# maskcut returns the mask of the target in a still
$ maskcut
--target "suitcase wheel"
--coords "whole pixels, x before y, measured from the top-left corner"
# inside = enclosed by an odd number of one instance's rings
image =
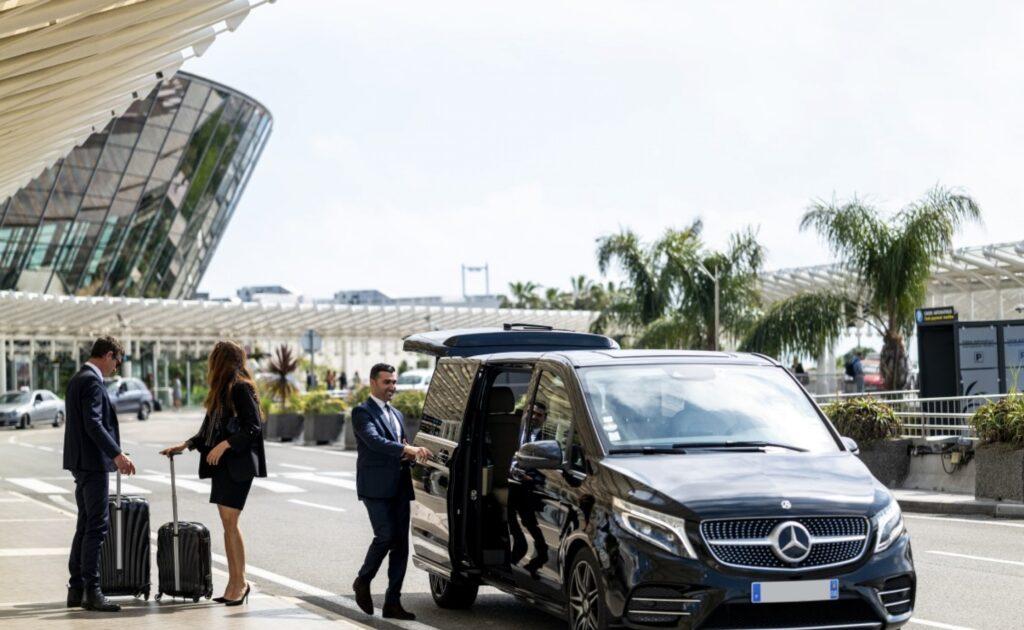
[[[161,601],[162,595],[162,593],[158,592],[157,593],[154,597],[154,600],[158,602]]]
[[[196,596],[197,597],[193,597],[192,600],[194,603],[198,603],[200,599],[200,597]]]

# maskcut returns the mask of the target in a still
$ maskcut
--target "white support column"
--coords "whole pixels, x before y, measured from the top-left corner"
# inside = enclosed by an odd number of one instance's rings
[[[170,357],[164,357],[163,365],[162,380],[165,389],[170,387],[169,374],[169,365]],[[170,395],[167,401],[169,405],[173,405],[173,395]]]
[[[125,358],[122,368],[122,374],[124,378],[132,378],[132,365],[135,352],[134,344],[130,336],[126,333],[124,343],[124,347],[127,355]]]
[[[192,354],[190,350],[186,354],[186,361],[185,365],[186,371],[185,385],[186,389],[185,398],[185,402],[186,406],[191,406],[192,402],[191,397],[192,386],[191,381],[191,368]]]
[[[49,353],[52,371],[52,383],[53,381],[52,391],[59,394],[60,390],[59,381],[59,364],[57,363],[56,350],[56,341],[51,338],[50,345],[50,353]]]
[[[159,357],[161,346],[159,339],[153,344],[152,369],[153,396],[157,398],[159,389]]]
[[[29,346],[29,381],[28,386],[30,390],[35,390],[35,365],[36,343],[35,339],[31,338]]]
[[[0,336],[0,391],[5,391],[8,389],[7,370],[7,359],[8,355],[7,350],[7,340],[5,336]]]
[[[75,339],[73,342],[73,353],[75,364],[75,370],[76,374],[81,368],[82,364],[81,358],[82,348],[79,340]]]

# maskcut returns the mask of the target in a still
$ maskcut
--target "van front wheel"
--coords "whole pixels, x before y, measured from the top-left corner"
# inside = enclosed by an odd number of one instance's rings
[[[431,594],[435,602],[439,607],[447,609],[465,609],[471,607],[475,601],[478,591],[478,584],[461,581],[455,581],[431,573],[429,579]]]
[[[569,574],[568,594],[569,598],[568,619],[570,630],[607,630],[609,623],[609,613],[605,605],[604,590],[598,571],[597,560],[589,549],[584,548],[577,553]]]

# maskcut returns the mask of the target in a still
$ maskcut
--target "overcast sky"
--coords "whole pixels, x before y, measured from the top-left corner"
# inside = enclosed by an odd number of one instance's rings
[[[585,1],[501,2],[281,0],[256,9],[235,33],[226,34],[185,69],[239,88],[266,104],[275,118],[273,135],[200,287],[219,297],[247,284],[282,284],[307,295],[326,297],[341,289],[376,288],[395,296],[460,293],[459,264],[491,263],[492,290],[501,291],[514,279],[566,288],[571,274],[597,275],[594,239],[628,226],[648,238],[701,217],[711,246],[723,246],[729,233],[747,225],[758,226],[771,269],[829,262],[829,254],[813,234],[798,233],[798,219],[812,198],[860,194],[893,212],[937,183],[965,189],[981,203],[986,222],[961,234],[958,246],[1024,239],[1020,218],[1024,145],[1024,5],[1014,2],[709,2]],[[479,279],[470,292],[484,292]]]

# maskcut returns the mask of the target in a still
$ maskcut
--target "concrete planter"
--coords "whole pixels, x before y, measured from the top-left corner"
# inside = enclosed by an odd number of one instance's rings
[[[894,439],[892,440],[883,440],[859,445],[860,451],[859,457],[873,475],[888,488],[899,488],[907,476],[910,463],[910,448],[913,441],[906,439]]]
[[[976,497],[1003,500],[1024,501],[1024,449],[1017,449],[1005,444],[980,445],[975,452],[975,459],[977,467],[975,490]]]
[[[357,450],[357,441],[351,420],[351,414],[349,413],[344,416],[341,432],[340,444],[344,450]]]
[[[304,443],[308,445],[325,445],[337,440],[342,431],[344,416],[340,412],[330,414],[304,415],[303,437]]]
[[[303,426],[303,416],[299,414],[270,414],[267,419],[266,434],[266,438],[272,440],[278,440],[284,442],[289,442],[299,437],[302,432]]]

